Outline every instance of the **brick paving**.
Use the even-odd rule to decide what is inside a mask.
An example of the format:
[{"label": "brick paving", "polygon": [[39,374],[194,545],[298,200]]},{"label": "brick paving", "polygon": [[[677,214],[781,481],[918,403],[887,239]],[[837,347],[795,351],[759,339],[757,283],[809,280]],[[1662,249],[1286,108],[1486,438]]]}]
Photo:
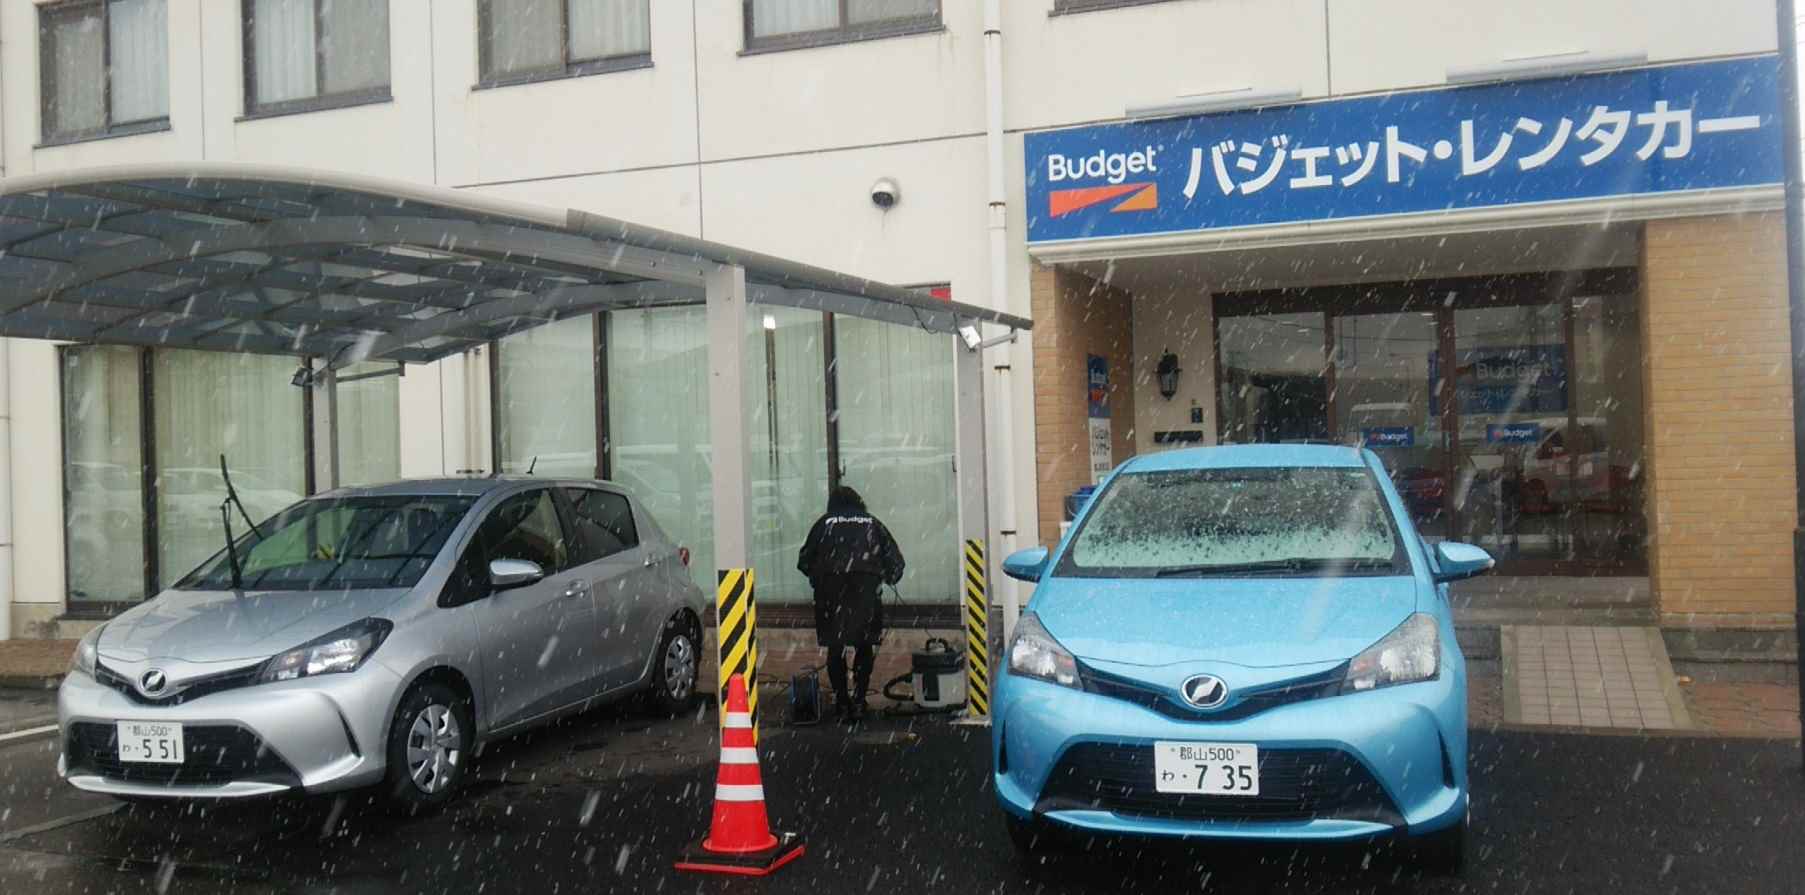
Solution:
[{"label": "brick paving", "polygon": [[1799,690],[1796,684],[1741,682],[1682,682],[1681,688],[1695,720],[1701,728],[1718,734],[1794,738],[1801,736]]},{"label": "brick paving", "polygon": [[20,683],[59,677],[67,671],[76,644],[74,640],[13,639],[0,642],[0,681]]},{"label": "brick paving", "polygon": [[1504,655],[1505,717],[1508,722],[1534,725],[1642,729],[1680,729],[1692,727],[1687,707],[1678,690],[1659,629],[1640,627],[1536,626],[1505,626],[1500,634]]}]

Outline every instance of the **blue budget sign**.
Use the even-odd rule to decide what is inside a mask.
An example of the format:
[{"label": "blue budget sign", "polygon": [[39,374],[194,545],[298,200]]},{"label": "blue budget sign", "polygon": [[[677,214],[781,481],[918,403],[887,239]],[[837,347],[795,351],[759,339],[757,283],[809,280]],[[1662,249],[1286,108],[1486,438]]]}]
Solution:
[{"label": "blue budget sign", "polygon": [[1486,424],[1486,443],[1491,444],[1534,444],[1540,441],[1541,433],[1541,425],[1535,422],[1515,422],[1499,424]]},{"label": "blue budget sign", "polygon": [[1108,405],[1108,368],[1107,359],[1096,355],[1087,355],[1087,403],[1088,417],[1092,419],[1102,419],[1111,417]]},{"label": "blue budget sign", "polygon": [[1416,91],[1191,117],[1073,128],[1025,135],[1028,242],[1167,233],[1616,196],[1778,184],[1783,179],[1776,56],[1764,56],[1489,85]]},{"label": "blue budget sign", "polygon": [[1393,447],[1411,447],[1415,446],[1414,427],[1402,426],[1400,427],[1370,427],[1361,430],[1363,445],[1376,448]]}]

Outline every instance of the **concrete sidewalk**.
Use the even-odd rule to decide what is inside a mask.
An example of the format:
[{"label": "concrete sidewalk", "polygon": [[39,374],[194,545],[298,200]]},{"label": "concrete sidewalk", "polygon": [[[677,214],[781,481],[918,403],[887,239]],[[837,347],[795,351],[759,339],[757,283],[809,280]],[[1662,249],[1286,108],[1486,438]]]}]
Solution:
[{"label": "concrete sidewalk", "polygon": [[72,640],[11,639],[0,641],[0,690],[50,690],[55,688],[69,667],[76,643]]}]

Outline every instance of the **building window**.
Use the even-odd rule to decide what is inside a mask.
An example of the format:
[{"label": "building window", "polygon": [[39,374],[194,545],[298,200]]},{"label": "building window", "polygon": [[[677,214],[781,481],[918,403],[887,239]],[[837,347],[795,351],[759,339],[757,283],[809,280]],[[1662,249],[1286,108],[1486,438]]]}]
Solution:
[{"label": "building window", "polygon": [[42,136],[46,143],[158,129],[168,126],[168,33],[166,0],[87,0],[39,7]]},{"label": "building window", "polygon": [[941,28],[940,0],[744,0],[745,46],[749,50],[796,48],[913,33]]},{"label": "building window", "polygon": [[479,0],[479,34],[482,86],[494,86],[640,67],[650,64],[649,0]]},{"label": "building window", "polygon": [[[219,510],[225,491],[218,464],[223,453],[237,491],[250,515],[260,522],[300,499],[307,490],[311,438],[305,407],[311,393],[289,385],[295,358],[197,351],[68,345],[61,349],[64,509],[67,593],[71,612],[110,615],[159,592],[222,548],[224,535]],[[341,484],[395,479],[399,452],[396,422],[398,385],[390,367],[354,364],[339,387]],[[234,516],[235,531],[243,533],[242,521]]]},{"label": "building window", "polygon": [[244,0],[245,84],[245,112],[251,116],[347,106],[389,100],[390,70],[388,0]]}]

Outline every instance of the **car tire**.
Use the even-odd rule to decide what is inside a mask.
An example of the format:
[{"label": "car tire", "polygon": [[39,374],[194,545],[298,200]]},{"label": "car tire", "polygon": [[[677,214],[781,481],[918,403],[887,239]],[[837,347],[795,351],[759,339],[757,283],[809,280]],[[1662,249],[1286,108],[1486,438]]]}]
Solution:
[{"label": "car tire", "polygon": [[670,716],[686,712],[694,705],[701,663],[699,632],[686,616],[677,616],[667,621],[661,633],[645,697],[645,705],[653,713]]},{"label": "car tire", "polygon": [[1464,816],[1460,821],[1445,829],[1420,836],[1414,844],[1418,862],[1425,870],[1436,874],[1457,877],[1463,873],[1466,858],[1467,820]]},{"label": "car tire", "polygon": [[406,815],[435,812],[449,802],[463,780],[472,756],[474,736],[473,712],[468,699],[447,685],[433,680],[414,685],[402,699],[390,727],[386,748],[388,768],[382,790],[391,805]]}]

